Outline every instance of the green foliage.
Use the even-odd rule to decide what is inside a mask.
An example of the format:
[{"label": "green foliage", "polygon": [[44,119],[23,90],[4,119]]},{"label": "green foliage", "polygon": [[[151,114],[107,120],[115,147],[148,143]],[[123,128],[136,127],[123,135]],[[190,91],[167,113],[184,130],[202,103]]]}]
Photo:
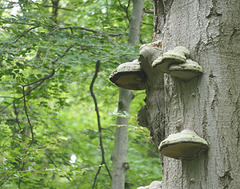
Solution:
[{"label": "green foliage", "polygon": [[[5,188],[91,188],[96,172],[101,161],[99,146],[96,117],[92,100],[90,95],[89,88],[97,60],[101,61],[100,72],[94,87],[94,92],[97,97],[103,127],[108,130],[103,130],[106,160],[112,170],[110,157],[113,149],[116,111],[118,96],[118,88],[109,82],[108,77],[114,68],[128,58],[134,60],[139,49],[127,45],[127,37],[128,21],[126,17],[126,13],[119,3],[113,0],[103,1],[87,0],[79,2],[78,0],[60,0],[56,23],[52,10],[52,1],[44,0],[13,1],[0,0],[0,89],[0,187]],[[144,94],[139,94],[132,104],[131,111],[129,151],[128,161],[130,162],[130,168],[127,175],[127,184],[133,188],[160,178],[159,162],[158,157],[148,158],[148,151],[153,148],[149,142],[147,130],[136,127],[136,113],[143,104]],[[103,168],[97,180],[97,188],[109,188],[111,181]],[[152,26],[143,25],[142,41],[148,43],[151,39]],[[152,15],[145,17],[144,22],[151,23]],[[150,1],[146,1],[146,8],[151,9]],[[127,1],[123,1],[122,5],[127,6]],[[71,160],[74,156],[77,160]]]}]

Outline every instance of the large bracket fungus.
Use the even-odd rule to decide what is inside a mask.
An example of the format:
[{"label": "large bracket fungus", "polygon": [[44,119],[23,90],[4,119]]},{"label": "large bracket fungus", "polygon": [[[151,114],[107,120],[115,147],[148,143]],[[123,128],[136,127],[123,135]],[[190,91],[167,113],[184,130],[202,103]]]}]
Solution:
[{"label": "large bracket fungus", "polygon": [[161,142],[159,146],[159,150],[162,155],[177,159],[185,159],[190,160],[196,157],[201,151],[205,151],[208,150],[208,143],[202,138],[197,135],[194,131],[188,130],[184,130],[181,132],[176,134],[172,134],[167,137],[166,139]]},{"label": "large bracket fungus", "polygon": [[190,53],[190,51],[186,48],[182,46],[178,46],[171,50],[170,50],[163,54],[153,62],[152,67],[157,70],[164,73],[168,73],[173,76],[185,82],[189,81],[195,77],[196,77],[202,74],[203,72],[202,68],[198,63],[193,61],[189,59]]},{"label": "large bracket fungus", "polygon": [[118,66],[112,73],[109,78],[113,83],[120,87],[131,90],[141,90],[145,89],[145,75],[140,66],[138,60],[133,60],[135,61],[131,62],[124,63]]},{"label": "large bracket fungus", "polygon": [[170,74],[175,77],[176,77],[181,80],[186,82],[189,81],[195,77],[196,77],[202,74],[203,72],[202,68],[198,63],[193,61],[187,58],[186,63],[180,64],[171,65],[169,68]]},{"label": "large bracket fungus", "polygon": [[178,46],[171,50],[170,50],[165,53],[164,53],[158,58],[154,61],[152,65],[154,69],[156,69],[164,73],[169,73],[169,66],[173,64],[178,64],[186,62],[186,59],[189,57],[190,53],[188,49],[182,46]]}]

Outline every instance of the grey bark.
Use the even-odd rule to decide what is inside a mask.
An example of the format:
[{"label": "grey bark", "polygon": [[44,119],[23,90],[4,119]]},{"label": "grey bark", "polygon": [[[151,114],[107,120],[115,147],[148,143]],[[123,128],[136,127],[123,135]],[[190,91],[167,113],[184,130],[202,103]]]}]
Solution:
[{"label": "grey bark", "polygon": [[129,35],[128,44],[135,46],[139,44],[141,31],[140,29],[141,25],[143,12],[144,0],[133,0],[133,7],[130,19],[129,30]]},{"label": "grey bark", "polygon": [[[240,69],[239,65],[240,55],[240,0],[234,0],[229,1],[221,0],[212,0],[208,1],[198,0],[174,0],[171,4],[165,5],[164,14],[155,14],[155,39],[162,38],[163,53],[179,45],[187,47],[191,53],[191,59],[195,60],[203,67],[204,73],[201,77],[196,78],[187,83],[178,80],[167,74],[164,75],[165,127],[165,132],[166,136],[187,129],[194,130],[198,135],[206,140],[210,146],[209,151],[200,155],[191,161],[181,160],[177,160],[166,157],[163,158],[163,176],[162,189],[190,189],[195,188],[206,189],[236,189],[240,187],[240,92]],[[155,85],[163,85],[161,80],[153,81],[148,78],[149,86],[147,97],[147,103],[156,104],[161,104],[162,97],[159,98],[154,94],[162,92],[158,89],[154,91]],[[155,117],[155,121],[149,127],[155,128],[153,133],[158,133],[159,128],[155,125],[161,126],[161,120],[158,120],[159,107],[155,106],[148,112]],[[161,25],[156,21],[165,20],[164,26],[160,33],[156,33]],[[159,6],[165,2],[155,0],[155,5]],[[155,10],[162,12],[160,7],[155,7]],[[154,143],[159,144],[162,138],[160,138]],[[149,96],[156,96],[150,100]],[[149,71],[150,67],[143,71]]]},{"label": "grey bark", "polygon": [[161,43],[161,41],[151,44],[143,45],[140,49],[140,53],[139,60],[141,68],[143,69],[146,75],[147,80],[146,83],[146,91],[147,97],[145,101],[146,101],[146,110],[142,113],[146,113],[146,115],[142,115],[141,118],[146,117],[147,117],[146,123],[147,127],[150,131],[150,134],[155,145],[157,146],[159,145],[159,141],[163,140],[165,135],[164,133],[165,123],[164,115],[165,111],[164,92],[163,74],[156,71],[151,67],[151,63],[156,59],[162,54],[162,49],[158,47]]},{"label": "grey bark", "polygon": [[127,170],[129,165],[126,161],[127,152],[128,132],[128,118],[130,107],[131,102],[133,98],[133,91],[121,88],[120,89],[119,94],[118,111],[119,115],[117,118],[116,127],[117,125],[115,136],[114,152],[112,156],[113,165],[112,184],[112,189],[124,189],[125,181],[125,173]]},{"label": "grey bark", "polygon": [[[117,124],[114,151],[112,158],[113,158],[113,170],[112,185],[112,189],[124,189],[125,187],[125,173],[129,167],[128,163],[126,161],[127,152],[128,132],[128,117],[126,117],[118,116],[116,126]],[[133,8],[130,20],[129,29],[129,37],[128,44],[134,46],[138,45],[138,44],[140,40],[140,33],[141,23],[143,11],[144,0],[134,0],[133,3]],[[120,113],[124,112],[129,115],[130,105],[133,98],[133,91],[121,88],[120,87],[119,96],[118,112]]]}]

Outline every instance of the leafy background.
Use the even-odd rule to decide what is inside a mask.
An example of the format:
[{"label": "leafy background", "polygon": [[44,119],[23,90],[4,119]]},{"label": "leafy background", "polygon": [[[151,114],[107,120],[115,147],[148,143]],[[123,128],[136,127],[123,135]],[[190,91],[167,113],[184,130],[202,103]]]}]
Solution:
[{"label": "leafy background", "polygon": [[[129,1],[125,0],[120,2],[113,0],[54,0],[0,0],[0,113],[0,188],[60,188],[91,188],[96,172],[101,161],[101,153],[99,147],[97,124],[93,101],[89,92],[89,88],[95,69],[95,64],[97,60],[101,61],[100,73],[94,86],[94,92],[98,100],[102,125],[105,129],[102,134],[104,142],[106,160],[111,170],[112,168],[111,155],[113,151],[116,116],[119,89],[108,80],[109,73],[127,59],[132,60],[136,59],[139,47],[131,47],[127,45],[129,18],[132,2],[128,8]],[[126,188],[136,188],[141,185],[148,185],[152,180],[161,180],[161,167],[156,149],[151,143],[148,130],[137,125],[136,116],[138,111],[144,104],[145,92],[135,92],[135,97],[132,103],[129,118],[129,127],[128,160],[130,167],[126,176]],[[149,0],[145,4],[145,13],[141,33],[141,44],[151,42],[153,26],[153,3]],[[96,188],[110,188],[111,182],[106,171],[103,168],[98,178]],[[58,11],[55,15],[53,5],[58,1]]]}]

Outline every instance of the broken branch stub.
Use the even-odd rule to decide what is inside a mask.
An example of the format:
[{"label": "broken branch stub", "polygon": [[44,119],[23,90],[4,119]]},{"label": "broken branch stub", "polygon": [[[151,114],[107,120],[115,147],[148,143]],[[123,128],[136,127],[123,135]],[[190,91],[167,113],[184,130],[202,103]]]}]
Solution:
[{"label": "broken branch stub", "polygon": [[137,121],[138,125],[139,125],[143,127],[148,127],[148,120],[147,113],[147,109],[146,105],[142,107],[141,108],[138,112],[137,115]]}]

